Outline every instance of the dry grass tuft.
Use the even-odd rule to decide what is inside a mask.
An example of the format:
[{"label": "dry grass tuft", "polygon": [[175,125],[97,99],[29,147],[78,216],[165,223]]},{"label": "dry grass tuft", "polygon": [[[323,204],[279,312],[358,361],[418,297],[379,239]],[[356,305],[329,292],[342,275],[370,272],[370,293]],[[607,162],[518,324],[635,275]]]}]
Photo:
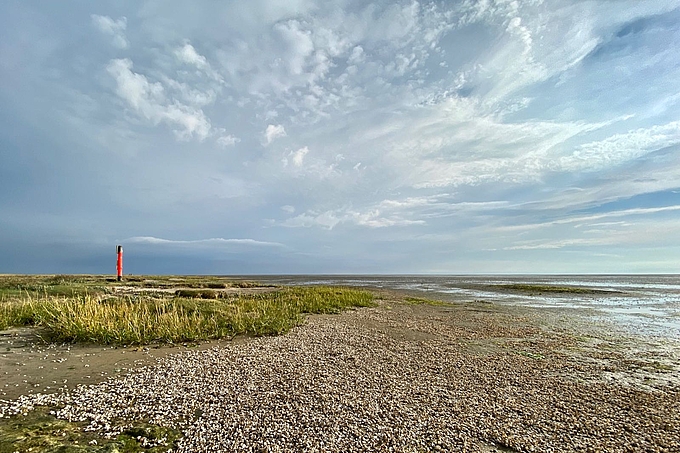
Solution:
[{"label": "dry grass tuft", "polygon": [[177,291],[175,298],[162,298],[147,296],[125,296],[89,295],[70,297],[45,295],[35,298],[28,298],[0,301],[0,330],[12,326],[35,326],[41,329],[46,339],[63,342],[90,342],[104,344],[146,344],[156,342],[172,343],[230,337],[240,334],[263,335],[281,334],[304,321],[304,313],[335,313],[351,307],[368,306],[372,304],[372,294],[366,291],[328,287],[307,287],[303,288],[288,288],[260,294],[230,296],[206,289]]}]

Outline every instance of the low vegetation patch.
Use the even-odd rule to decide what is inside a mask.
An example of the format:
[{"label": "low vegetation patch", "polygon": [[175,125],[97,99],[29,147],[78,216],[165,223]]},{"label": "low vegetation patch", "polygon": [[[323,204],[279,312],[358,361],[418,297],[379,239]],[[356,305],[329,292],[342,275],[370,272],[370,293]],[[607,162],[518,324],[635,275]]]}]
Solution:
[{"label": "low vegetation patch", "polygon": [[179,290],[175,297],[155,297],[144,295],[118,296],[105,295],[68,297],[56,297],[50,296],[0,301],[0,329],[16,326],[36,326],[46,340],[62,342],[89,342],[103,344],[145,344],[157,342],[173,343],[221,338],[244,334],[260,336],[281,334],[302,323],[306,313],[335,313],[348,308],[372,305],[372,294],[366,291],[332,287],[293,287],[257,294],[228,295],[210,290],[187,293]]},{"label": "low vegetation patch", "polygon": [[541,285],[527,284],[505,284],[496,286],[508,290],[539,293],[573,293],[577,294],[594,293],[605,292],[603,291],[594,289],[564,286]]},{"label": "low vegetation patch", "polygon": [[174,288],[211,289],[240,288],[251,288],[267,286],[257,282],[226,277],[186,276],[125,276],[121,282],[112,277],[91,275],[0,275],[0,301],[19,298],[21,299],[54,296],[73,297],[78,296],[111,294],[117,287],[140,288],[154,288],[165,289]]},{"label": "low vegetation patch", "polygon": [[137,423],[127,429],[113,439],[106,439],[92,432],[83,431],[86,422],[70,422],[58,419],[49,414],[49,407],[40,407],[26,414],[0,420],[0,453],[12,453],[17,451],[54,452],[64,453],[73,452],[164,452],[176,448],[176,442],[181,436],[180,431],[142,423]]},{"label": "low vegetation patch", "polygon": [[176,291],[175,294],[178,297],[189,298],[210,299],[214,299],[223,298],[228,295],[226,293],[213,290],[209,289],[182,289]]},{"label": "low vegetation patch", "polygon": [[[264,285],[260,283],[256,282],[243,280],[229,281],[192,281],[190,280],[185,282],[183,286],[188,288],[211,289],[240,288],[246,288],[265,287],[270,285]],[[177,286],[176,282],[173,286]]]}]

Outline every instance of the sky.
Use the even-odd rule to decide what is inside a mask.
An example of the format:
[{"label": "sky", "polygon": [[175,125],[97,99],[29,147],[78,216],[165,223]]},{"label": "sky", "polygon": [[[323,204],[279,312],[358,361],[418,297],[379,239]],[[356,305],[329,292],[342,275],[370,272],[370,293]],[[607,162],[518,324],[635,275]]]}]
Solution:
[{"label": "sky", "polygon": [[0,273],[115,273],[115,245],[124,245],[125,273],[139,274],[612,273],[680,273],[680,1],[653,0],[310,1],[62,1],[0,1]]}]

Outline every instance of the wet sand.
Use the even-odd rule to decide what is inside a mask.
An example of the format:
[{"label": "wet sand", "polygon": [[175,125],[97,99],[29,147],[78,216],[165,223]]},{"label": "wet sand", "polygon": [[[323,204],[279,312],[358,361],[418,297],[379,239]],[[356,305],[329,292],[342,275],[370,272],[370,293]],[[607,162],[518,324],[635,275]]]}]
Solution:
[{"label": "wet sand", "polygon": [[47,344],[42,341],[37,330],[29,328],[14,328],[0,332],[0,399],[11,400],[23,395],[62,392],[82,384],[89,385],[122,375],[142,366],[155,364],[160,358],[187,350],[199,350],[209,348],[221,343],[217,341],[197,344],[133,346],[110,346],[74,344]]}]

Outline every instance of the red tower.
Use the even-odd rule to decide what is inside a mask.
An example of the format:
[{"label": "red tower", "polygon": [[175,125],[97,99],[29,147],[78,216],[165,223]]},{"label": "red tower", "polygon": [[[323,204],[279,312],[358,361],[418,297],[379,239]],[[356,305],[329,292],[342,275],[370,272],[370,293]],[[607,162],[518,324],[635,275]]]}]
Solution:
[{"label": "red tower", "polygon": [[116,249],[117,249],[117,264],[116,268],[117,270],[117,280],[120,281],[122,280],[123,266],[123,250],[121,245],[118,245]]}]

